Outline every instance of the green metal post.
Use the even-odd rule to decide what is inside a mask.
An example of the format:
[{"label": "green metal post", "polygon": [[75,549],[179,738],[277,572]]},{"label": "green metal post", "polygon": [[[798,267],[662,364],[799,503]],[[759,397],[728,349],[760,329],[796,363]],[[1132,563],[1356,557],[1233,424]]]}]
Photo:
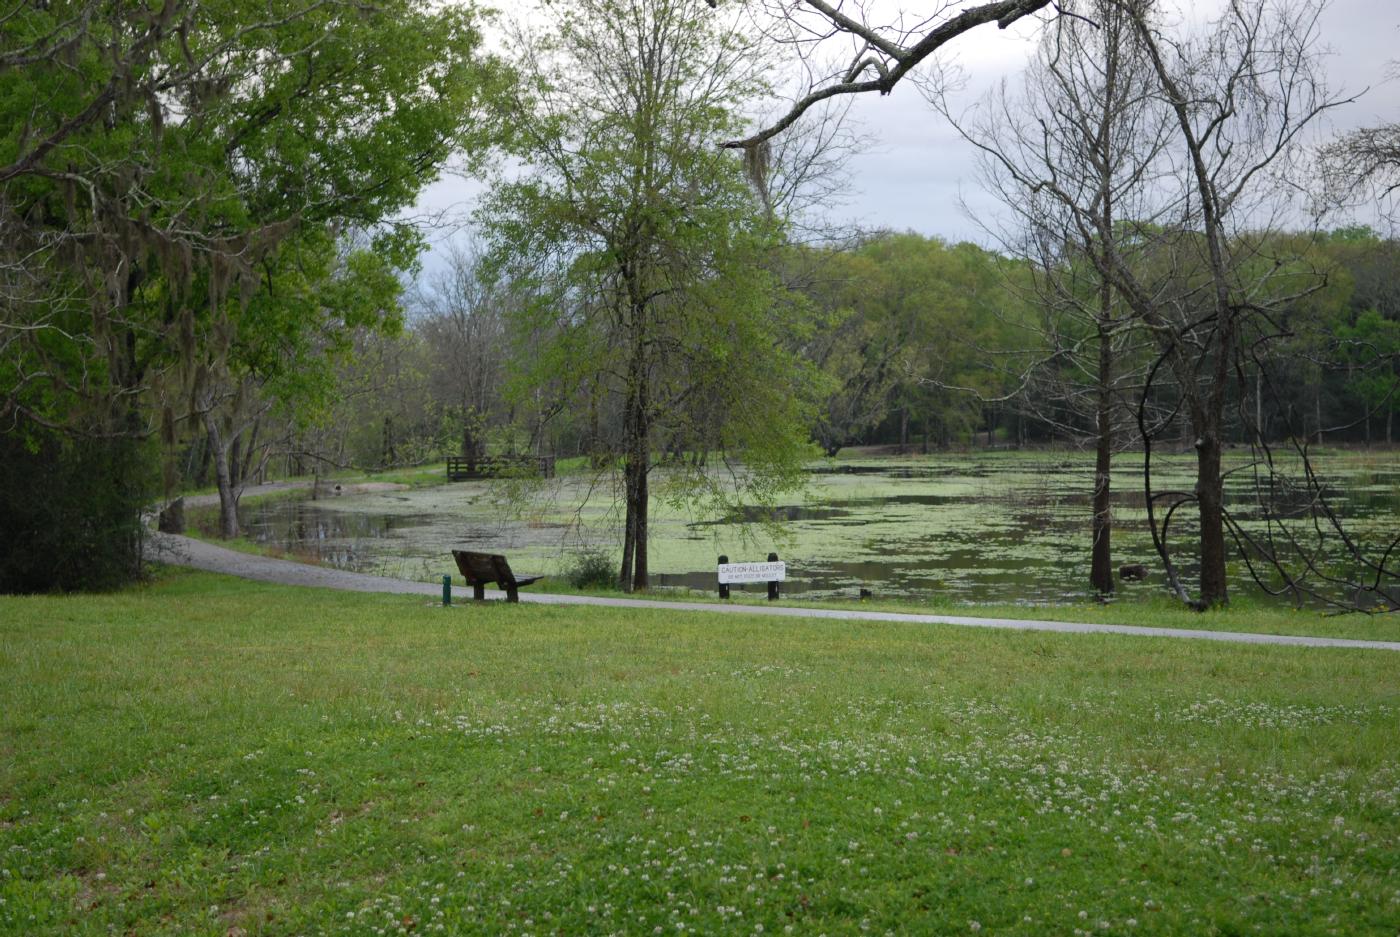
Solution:
[{"label": "green metal post", "polygon": [[451,605],[451,578],[449,574],[442,577],[442,604],[445,608]]}]

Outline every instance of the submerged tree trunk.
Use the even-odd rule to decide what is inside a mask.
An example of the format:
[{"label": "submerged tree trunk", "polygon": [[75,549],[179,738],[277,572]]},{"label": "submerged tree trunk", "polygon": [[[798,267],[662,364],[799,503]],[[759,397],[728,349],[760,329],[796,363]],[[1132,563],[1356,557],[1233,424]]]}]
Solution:
[{"label": "submerged tree trunk", "polygon": [[[1096,414],[1096,456],[1092,511],[1091,587],[1101,594],[1111,594],[1114,590],[1111,544],[1111,462],[1113,441],[1111,384],[1113,377],[1112,348],[1108,331],[1101,322],[1099,330],[1099,343]],[[1105,306],[1110,302],[1109,287],[1105,280],[1103,288]]]},{"label": "submerged tree trunk", "polygon": [[1254,444],[1261,447],[1264,442],[1263,401],[1263,366],[1257,366],[1255,373],[1255,421]]},{"label": "submerged tree trunk", "polygon": [[1198,464],[1196,491],[1200,525],[1200,607],[1206,608],[1228,604],[1228,589],[1226,571],[1226,548],[1223,517],[1223,481],[1221,473],[1222,445],[1219,429],[1212,427],[1201,433],[1196,443]]},{"label": "submerged tree trunk", "polygon": [[1323,430],[1321,398],[1322,383],[1320,377],[1318,383],[1315,389],[1315,409],[1316,431],[1316,443],[1320,446],[1323,442]]},{"label": "submerged tree trunk", "polygon": [[648,457],[645,435],[636,437],[624,460],[625,526],[622,565],[619,578],[622,591],[629,592],[647,589],[649,584],[647,555],[648,541]]}]

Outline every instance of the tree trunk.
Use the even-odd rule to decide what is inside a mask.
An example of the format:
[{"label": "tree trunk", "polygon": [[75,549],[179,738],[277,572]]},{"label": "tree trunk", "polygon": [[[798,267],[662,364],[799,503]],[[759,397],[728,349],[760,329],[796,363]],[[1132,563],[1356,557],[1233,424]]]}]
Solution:
[{"label": "tree trunk", "polygon": [[257,452],[257,444],[260,428],[261,418],[260,416],[254,420],[250,431],[249,438],[243,453],[241,466],[238,472],[238,478],[246,482],[251,478],[255,484],[260,483],[261,479],[253,479],[254,474],[261,474],[261,468],[255,468],[254,460]]},{"label": "tree trunk", "polygon": [[[1101,323],[1099,331],[1099,342],[1096,413],[1096,458],[1092,510],[1091,587],[1101,594],[1111,594],[1114,590],[1111,544],[1111,463],[1113,436],[1111,419],[1113,367],[1111,338]],[[1106,281],[1103,287],[1105,305],[1110,301],[1107,295],[1109,287]]]},{"label": "tree trunk", "polygon": [[636,499],[634,529],[634,566],[632,586],[633,591],[646,591],[649,587],[648,543],[649,539],[649,484],[649,468],[644,457],[637,463]]},{"label": "tree trunk", "polygon": [[225,461],[231,485],[236,486],[240,485],[243,479],[240,471],[242,464],[242,438],[240,433],[233,436],[229,443]]},{"label": "tree trunk", "polygon": [[1222,444],[1218,428],[1201,433],[1197,441],[1198,474],[1196,487],[1200,524],[1200,604],[1203,609],[1228,604],[1228,594],[1226,570],[1226,551],[1223,516],[1223,480],[1221,474]]},{"label": "tree trunk", "polygon": [[649,584],[647,555],[648,537],[648,510],[649,504],[648,469],[644,447],[641,454],[635,448],[627,454],[624,465],[625,511],[625,527],[622,565],[619,578],[622,590],[627,593],[647,589]]},{"label": "tree trunk", "polygon": [[635,520],[634,515],[635,493],[635,478],[630,458],[624,461],[624,497],[625,505],[624,538],[619,578],[619,588],[624,592],[632,592],[633,564],[635,552]]},{"label": "tree trunk", "polygon": [[1254,444],[1262,447],[1264,439],[1263,410],[1262,406],[1263,394],[1262,382],[1263,376],[1263,368],[1259,366],[1256,370],[1255,385],[1255,427]]},{"label": "tree trunk", "polygon": [[1315,391],[1315,407],[1316,429],[1316,441],[1320,446],[1323,442],[1323,429],[1321,403],[1321,382],[1320,379]]},{"label": "tree trunk", "polygon": [[901,454],[907,451],[909,440],[909,410],[907,406],[903,406],[900,410],[900,420],[899,443]]},{"label": "tree trunk", "polygon": [[645,307],[635,300],[632,307],[632,335],[633,347],[628,369],[628,382],[624,421],[625,452],[624,467],[626,510],[624,545],[620,582],[623,592],[631,592],[648,588],[647,544],[649,495],[647,481],[650,453],[649,401],[645,325]]},{"label": "tree trunk", "polygon": [[211,448],[207,438],[200,440],[198,457],[193,477],[195,487],[202,487],[206,486],[211,462]]},{"label": "tree trunk", "polygon": [[218,420],[211,410],[207,410],[203,416],[216,476],[220,505],[220,515],[219,524],[220,536],[225,539],[236,538],[239,534],[239,526],[236,512],[237,506],[237,497],[234,483],[230,469],[229,450],[223,440],[223,436],[218,425]]}]

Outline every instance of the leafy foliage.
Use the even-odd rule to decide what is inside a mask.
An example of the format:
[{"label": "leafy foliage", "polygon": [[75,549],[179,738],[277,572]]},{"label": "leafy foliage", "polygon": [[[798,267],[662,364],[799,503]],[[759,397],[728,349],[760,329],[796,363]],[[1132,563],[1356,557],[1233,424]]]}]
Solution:
[{"label": "leafy foliage", "polygon": [[799,482],[798,458],[804,450],[806,368],[785,345],[794,307],[770,266],[781,232],[750,190],[740,160],[715,145],[738,128],[741,109],[762,87],[761,76],[740,36],[689,0],[590,0],[560,11],[551,35],[521,39],[522,57],[537,67],[520,105],[521,155],[531,168],[522,179],[499,183],[479,215],[495,264],[527,297],[514,316],[512,333],[521,338],[515,381],[517,401],[544,392],[589,414],[592,451],[620,456],[627,518],[620,578],[625,588],[646,587],[646,524],[650,473],[658,448],[680,469],[664,495],[710,508],[735,490],[706,472],[703,453],[742,455],[742,496],[764,499]]},{"label": "leafy foliage", "polygon": [[616,587],[616,568],[614,559],[606,552],[600,549],[584,549],[574,553],[566,571],[566,578],[570,585],[578,589],[604,589]]},{"label": "leafy foliage", "polygon": [[[495,132],[483,108],[499,88],[500,70],[480,53],[474,10],[405,0],[365,3],[280,0],[254,5],[176,0],[155,6],[72,0],[18,6],[0,25],[0,194],[0,417],[72,434],[160,436],[173,448],[187,418],[203,419],[219,469],[220,490],[230,511],[237,494],[230,462],[241,432],[271,408],[270,398],[312,409],[330,394],[328,362],[357,327],[395,322],[398,272],[410,268],[420,243],[412,230],[378,227],[414,198],[456,147],[472,151]],[[345,249],[353,232],[374,230],[358,251]]]}]

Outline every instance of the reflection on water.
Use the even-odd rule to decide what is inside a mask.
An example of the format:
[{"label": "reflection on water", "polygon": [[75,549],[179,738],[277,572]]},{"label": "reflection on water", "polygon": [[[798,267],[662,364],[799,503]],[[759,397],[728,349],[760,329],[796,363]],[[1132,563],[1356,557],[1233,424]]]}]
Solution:
[{"label": "reflection on water", "polygon": [[[854,598],[864,589],[878,598],[943,596],[966,602],[1052,603],[1084,600],[1088,573],[1088,464],[1047,459],[1034,464],[1023,461],[841,466],[821,469],[814,474],[854,476],[819,499],[769,510],[747,509],[718,520],[652,522],[654,584],[710,591],[717,587],[710,549],[699,544],[769,519],[786,522],[798,545],[781,551],[789,568],[784,594]],[[560,574],[560,557],[576,543],[567,540],[568,525],[542,513],[532,519],[504,520],[500,508],[460,487],[397,494],[382,498],[383,511],[349,508],[354,500],[272,501],[240,508],[240,521],[250,540],[304,560],[352,570],[427,579],[443,574],[451,546],[505,551],[522,571]],[[1400,512],[1400,471],[1360,471],[1323,489],[1331,507],[1374,543],[1395,533]],[[1146,526],[1143,490],[1116,480],[1114,546],[1115,562],[1156,564]],[[1227,494],[1234,516],[1243,524],[1257,523],[1266,508],[1245,472],[1230,476]],[[1308,492],[1282,488],[1267,493],[1267,508],[1285,516],[1303,516],[1311,505]],[[1187,554],[1194,519],[1186,509],[1172,522],[1183,574],[1194,575]],[[1121,584],[1124,595],[1161,591],[1160,575],[1152,574],[1146,582]],[[668,545],[688,544],[681,562],[659,560]],[[1251,589],[1240,570],[1236,589]],[[742,589],[762,594],[764,584],[749,584]],[[1186,475],[1170,482],[1179,488],[1190,484]],[[745,551],[717,548],[737,557]],[[770,547],[750,550],[761,557]]]},{"label": "reflection on water", "polygon": [[376,571],[376,558],[384,551],[379,541],[403,539],[409,530],[431,524],[432,517],[410,515],[345,513],[327,509],[319,501],[274,501],[247,509],[240,508],[240,522],[246,538],[262,545],[277,548],[289,554],[334,567],[362,571]]}]

